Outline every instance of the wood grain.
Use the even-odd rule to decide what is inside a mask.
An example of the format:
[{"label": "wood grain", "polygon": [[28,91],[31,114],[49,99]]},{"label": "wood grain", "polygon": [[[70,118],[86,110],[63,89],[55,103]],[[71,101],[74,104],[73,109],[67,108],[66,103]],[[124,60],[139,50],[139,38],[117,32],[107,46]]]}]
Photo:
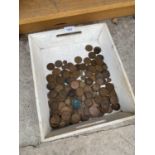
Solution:
[{"label": "wood grain", "polygon": [[39,0],[20,0],[20,32],[21,34],[34,32],[46,30],[63,27],[68,25],[72,25],[83,24],[101,20],[116,17],[122,16],[133,15],[134,13],[134,4],[135,6],[134,0],[86,0],[82,1],[76,0],[43,0],[45,1]]}]

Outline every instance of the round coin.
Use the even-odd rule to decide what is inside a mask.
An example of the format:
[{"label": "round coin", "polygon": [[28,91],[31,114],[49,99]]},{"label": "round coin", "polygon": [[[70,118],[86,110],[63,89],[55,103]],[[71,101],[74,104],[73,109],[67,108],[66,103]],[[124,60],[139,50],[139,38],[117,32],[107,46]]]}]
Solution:
[{"label": "round coin", "polygon": [[79,87],[79,81],[75,80],[71,82],[71,88],[76,89]]},{"label": "round coin", "polygon": [[101,52],[101,48],[97,46],[97,47],[94,48],[94,52],[95,54],[99,54]]},{"label": "round coin", "polygon": [[91,61],[87,56],[85,59],[84,57],[84,62],[87,66],[88,65],[92,62]]},{"label": "round coin", "polygon": [[92,45],[86,45],[85,49],[87,50],[85,51],[92,51],[93,48]]},{"label": "round coin", "polygon": [[96,56],[94,52],[90,52],[88,55],[89,58],[92,59],[96,57]]},{"label": "round coin", "polygon": [[49,63],[48,65],[47,63],[47,69],[49,70],[53,70],[55,66],[54,65],[53,63]]},{"label": "round coin", "polygon": [[80,56],[76,56],[78,57],[75,57],[74,61],[78,64],[80,64],[82,62],[82,58]]}]

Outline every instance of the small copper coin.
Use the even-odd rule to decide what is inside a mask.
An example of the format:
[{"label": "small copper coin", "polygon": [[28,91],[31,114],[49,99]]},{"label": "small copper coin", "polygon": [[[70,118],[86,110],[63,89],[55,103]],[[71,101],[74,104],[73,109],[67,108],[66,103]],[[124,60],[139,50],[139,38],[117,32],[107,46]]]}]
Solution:
[{"label": "small copper coin", "polygon": [[84,63],[88,65],[92,62],[91,61],[87,56],[85,59],[84,57]]},{"label": "small copper coin", "polygon": [[84,88],[80,87],[76,89],[76,95],[79,97],[81,97],[84,93],[83,89]]},{"label": "small copper coin", "polygon": [[92,85],[93,81],[91,78],[87,78],[86,77],[85,82],[87,85]]},{"label": "small copper coin", "polygon": [[104,84],[104,79],[102,78],[97,78],[96,81],[97,84],[102,85]]},{"label": "small copper coin", "polygon": [[61,60],[57,60],[55,63],[56,68],[57,67],[61,67],[62,65],[62,61]]},{"label": "small copper coin", "polygon": [[52,74],[57,75],[59,75],[61,71],[59,68],[54,68]]},{"label": "small copper coin", "polygon": [[109,96],[109,91],[105,88],[103,87],[99,89],[99,91],[100,95],[104,97],[105,96]]},{"label": "small copper coin", "polygon": [[76,81],[72,81],[71,84],[71,88],[76,89],[79,87],[79,81],[75,80]]},{"label": "small copper coin", "polygon": [[50,74],[46,76],[46,80],[49,82],[53,82],[53,76]]},{"label": "small copper coin", "polygon": [[92,117],[98,117],[100,115],[100,111],[99,110],[96,106],[97,105],[94,105],[89,108],[89,112]]},{"label": "small copper coin", "polygon": [[47,63],[47,69],[49,70],[53,70],[55,66],[54,65],[53,63],[49,63],[48,65]]},{"label": "small copper coin", "polygon": [[78,64],[80,64],[82,62],[82,58],[80,56],[76,56],[78,57],[75,57],[74,61]]},{"label": "small copper coin", "polygon": [[79,65],[79,67],[81,70],[85,70],[86,69],[86,65],[83,63]]},{"label": "small copper coin", "polygon": [[87,107],[93,106],[91,105],[93,104],[92,99],[86,99],[85,102],[84,102]]},{"label": "small copper coin", "polygon": [[89,71],[93,73],[97,72],[96,71],[96,70],[95,66],[88,66],[88,71]]},{"label": "small copper coin", "polygon": [[97,83],[95,83],[92,87],[93,91],[98,91],[100,89],[100,85]]},{"label": "small copper coin", "polygon": [[97,46],[97,47],[94,48],[94,52],[95,54],[99,54],[101,52],[101,48]]},{"label": "small copper coin", "polygon": [[101,72],[103,71],[103,67],[99,65],[97,65],[95,66],[96,70],[96,71]]},{"label": "small copper coin", "polygon": [[120,104],[116,103],[118,104],[112,104],[111,106],[113,110],[119,110],[120,108]]},{"label": "small copper coin", "polygon": [[87,50],[85,51],[92,51],[93,48],[92,45],[86,45],[85,49]]},{"label": "small copper coin", "polygon": [[80,115],[78,113],[74,113],[71,118],[72,125],[73,124],[75,124],[80,122]]},{"label": "small copper coin", "polygon": [[56,85],[55,89],[58,93],[59,92],[64,89],[64,86],[59,84],[57,85]]},{"label": "small copper coin", "polygon": [[89,58],[92,59],[96,57],[96,56],[94,52],[90,52],[88,55]]}]

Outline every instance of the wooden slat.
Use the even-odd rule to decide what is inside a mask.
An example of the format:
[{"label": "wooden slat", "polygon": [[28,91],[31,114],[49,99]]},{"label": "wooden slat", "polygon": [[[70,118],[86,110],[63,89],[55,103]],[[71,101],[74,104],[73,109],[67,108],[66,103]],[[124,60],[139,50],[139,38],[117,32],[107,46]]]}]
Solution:
[{"label": "wooden slat", "polygon": [[75,0],[27,0],[20,0],[20,32],[21,34],[34,32],[46,30],[54,28],[58,28],[70,25],[82,24],[101,20],[116,17],[122,16],[133,15],[134,13],[134,0],[85,0],[83,1]]}]

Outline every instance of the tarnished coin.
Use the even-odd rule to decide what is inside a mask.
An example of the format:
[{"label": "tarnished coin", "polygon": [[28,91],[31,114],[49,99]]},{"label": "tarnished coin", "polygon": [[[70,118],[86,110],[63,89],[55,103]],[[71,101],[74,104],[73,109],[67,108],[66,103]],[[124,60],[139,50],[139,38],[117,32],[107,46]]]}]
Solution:
[{"label": "tarnished coin", "polygon": [[92,66],[96,66],[97,63],[96,60],[91,60],[91,64]]},{"label": "tarnished coin", "polygon": [[84,93],[83,89],[84,88],[80,87],[76,89],[76,95],[79,97],[81,97]]},{"label": "tarnished coin", "polygon": [[111,106],[113,110],[119,110],[120,108],[120,104],[118,103],[116,104],[112,104]]},{"label": "tarnished coin", "polygon": [[97,55],[96,58],[102,60],[104,59],[103,55]]},{"label": "tarnished coin", "polygon": [[94,74],[90,71],[86,70],[85,72],[85,76],[89,78],[91,78],[93,75]]},{"label": "tarnished coin", "polygon": [[85,49],[87,50],[85,51],[92,51],[93,48],[92,45],[86,45]]},{"label": "tarnished coin", "polygon": [[110,95],[110,100],[111,104],[117,104],[118,102],[118,97],[115,95],[111,96]]},{"label": "tarnished coin", "polygon": [[55,98],[58,94],[55,90],[51,90],[48,94],[48,97],[51,98]]},{"label": "tarnished coin", "polygon": [[94,99],[97,104],[100,105],[101,101],[102,103],[102,98],[99,94],[98,96],[95,96]]},{"label": "tarnished coin", "polygon": [[62,107],[63,109],[65,107],[65,103],[63,102],[59,102],[58,105],[58,110],[61,114]]},{"label": "tarnished coin", "polygon": [[72,114],[71,120],[72,124],[75,124],[80,122],[80,115],[77,113],[73,113],[75,114]]},{"label": "tarnished coin", "polygon": [[86,69],[86,65],[83,63],[79,65],[79,67],[81,70],[85,70]]},{"label": "tarnished coin", "polygon": [[69,77],[70,76],[69,71],[65,70],[63,70],[62,73],[63,78],[65,79]]},{"label": "tarnished coin", "polygon": [[59,84],[63,85],[64,83],[64,78],[60,76],[57,76],[56,79],[57,84]]},{"label": "tarnished coin", "polygon": [[73,89],[72,89],[68,92],[68,96],[71,97],[75,97],[76,95],[76,91]]},{"label": "tarnished coin", "polygon": [[68,63],[68,69],[71,71],[76,71],[77,69],[75,65],[71,63]]},{"label": "tarnished coin", "polygon": [[52,74],[55,75],[59,75],[61,71],[59,68],[54,68]]},{"label": "tarnished coin", "polygon": [[90,52],[88,55],[89,58],[92,59],[96,57],[96,56],[94,52]]},{"label": "tarnished coin", "polygon": [[95,66],[88,66],[88,71],[89,71],[93,73],[97,72],[96,71],[96,70]]},{"label": "tarnished coin", "polygon": [[91,78],[87,78],[86,77],[85,82],[87,85],[92,85],[93,81]]},{"label": "tarnished coin", "polygon": [[61,67],[62,65],[62,61],[61,60],[57,60],[55,63],[56,68],[57,67]]},{"label": "tarnished coin", "polygon": [[92,62],[91,61],[87,56],[85,59],[84,57],[84,62],[87,66],[88,65]]},{"label": "tarnished coin", "polygon": [[49,70],[53,70],[55,67],[53,63],[49,63],[48,65],[47,63],[47,69]]},{"label": "tarnished coin", "polygon": [[100,112],[97,106],[95,104],[93,105],[89,108],[89,112],[92,117],[96,117],[100,116]]},{"label": "tarnished coin", "polygon": [[64,86],[60,84],[59,84],[57,85],[56,85],[55,89],[58,93],[59,92],[64,89]]},{"label": "tarnished coin", "polygon": [[103,78],[97,78],[96,81],[97,84],[102,85],[105,83]]},{"label": "tarnished coin", "polygon": [[110,72],[106,70],[106,71],[103,72],[103,77],[105,78],[109,78],[110,76]]},{"label": "tarnished coin", "polygon": [[113,89],[114,91],[114,85],[112,83],[108,83],[107,82],[106,87],[110,93]]},{"label": "tarnished coin", "polygon": [[97,83],[95,83],[95,85],[94,83],[92,87],[93,91],[97,92],[95,91],[98,91],[100,89],[100,85]]},{"label": "tarnished coin", "polygon": [[82,58],[80,56],[76,56],[78,57],[75,57],[74,61],[78,64],[80,64],[82,62]]},{"label": "tarnished coin", "polygon": [[67,124],[69,124],[71,120],[71,113],[66,111],[64,112],[62,112],[61,115],[62,120]]},{"label": "tarnished coin", "polygon": [[84,102],[87,107],[93,106],[91,105],[93,104],[92,99],[86,99],[85,102]]},{"label": "tarnished coin", "polygon": [[50,120],[51,127],[54,128],[58,128],[59,127],[60,119],[59,115],[56,115],[56,114],[52,116]]},{"label": "tarnished coin", "polygon": [[97,47],[94,48],[94,52],[95,54],[99,54],[101,52],[101,48],[97,46]]},{"label": "tarnished coin", "polygon": [[48,83],[47,85],[47,89],[52,90],[55,88],[56,84],[54,83]]},{"label": "tarnished coin", "polygon": [[75,80],[71,82],[71,88],[76,89],[80,86],[78,85],[80,85],[78,80]]},{"label": "tarnished coin", "polygon": [[95,65],[96,71],[101,72],[103,71],[103,67],[101,65],[97,65],[96,66]]},{"label": "tarnished coin", "polygon": [[46,80],[50,83],[52,83],[54,80],[52,75],[50,74],[46,76]]},{"label": "tarnished coin", "polygon": [[105,96],[109,96],[110,95],[108,90],[104,87],[103,87],[99,89],[99,94],[104,97]]}]

